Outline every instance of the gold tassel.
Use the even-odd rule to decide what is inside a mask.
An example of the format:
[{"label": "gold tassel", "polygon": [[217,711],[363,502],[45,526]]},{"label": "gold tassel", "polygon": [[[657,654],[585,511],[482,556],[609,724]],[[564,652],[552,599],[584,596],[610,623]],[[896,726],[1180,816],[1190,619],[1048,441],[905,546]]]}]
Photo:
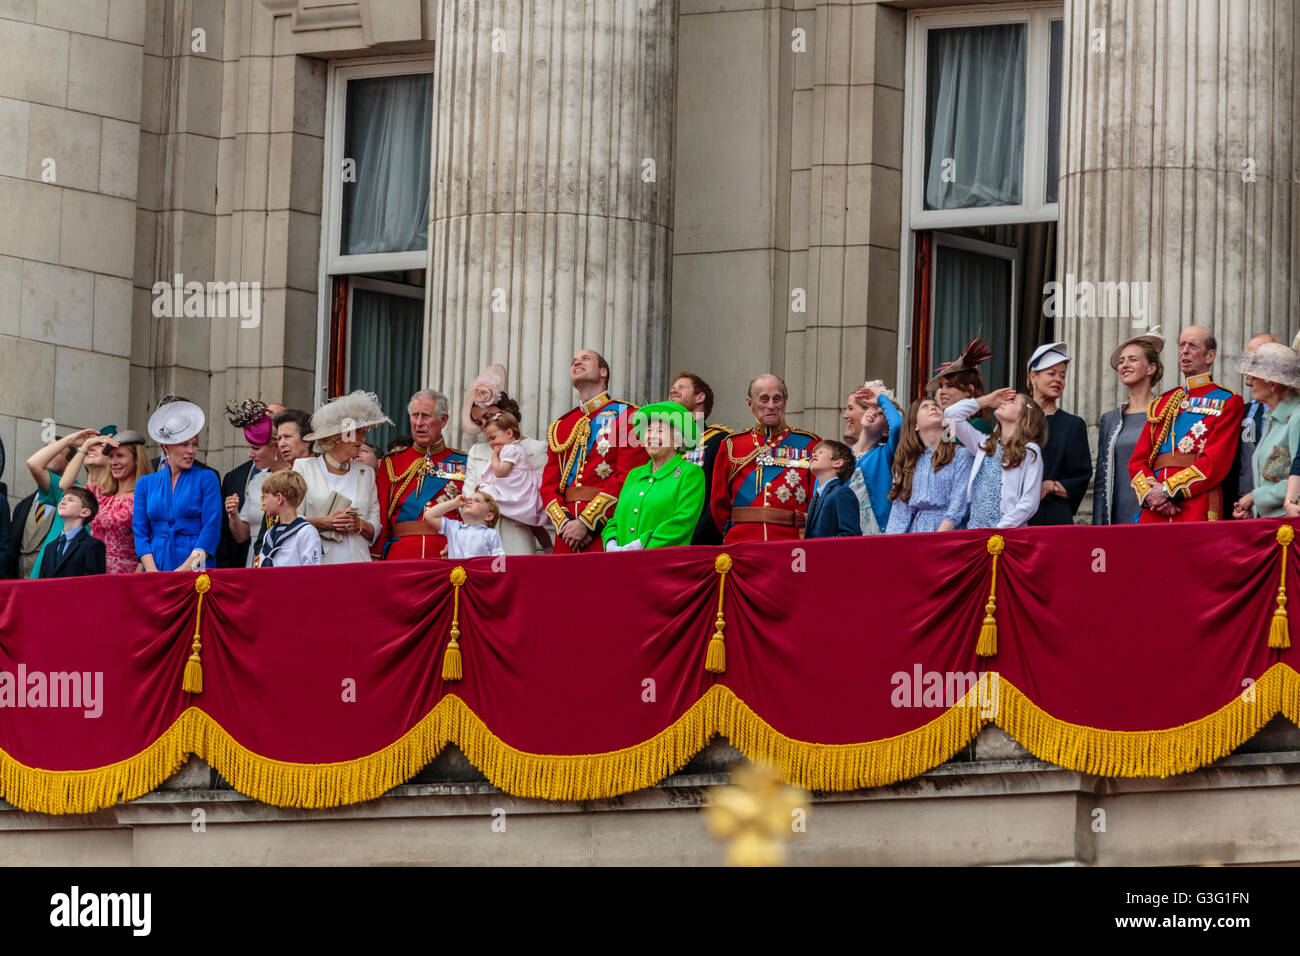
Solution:
[{"label": "gold tassel", "polygon": [[726,672],[726,658],[724,638],[725,621],[723,611],[723,599],[725,588],[726,577],[732,567],[732,560],[728,554],[722,553],[715,560],[715,572],[720,575],[717,612],[715,620],[715,631],[708,644],[705,666],[706,671],[716,674]]},{"label": "gold tassel", "polygon": [[1281,574],[1276,599],[1277,606],[1271,619],[1268,646],[1274,649],[1286,649],[1290,647],[1288,618],[1286,610],[1286,572],[1287,554],[1294,537],[1294,529],[1288,525],[1284,525],[1276,532],[1276,539],[1282,550]]},{"label": "gold tassel", "polygon": [[450,580],[453,587],[453,619],[450,630],[450,641],[445,651],[442,670],[442,680],[447,681],[461,680],[463,676],[462,656],[459,645],[460,630],[458,621],[459,603],[459,589],[465,582],[467,576],[463,567],[458,566],[450,573]]},{"label": "gold tassel", "polygon": [[992,557],[992,567],[989,597],[985,609],[985,616],[981,627],[976,650],[977,656],[988,657],[996,655],[998,650],[997,644],[996,603],[995,593],[996,583],[997,561],[1005,546],[1002,536],[994,535],[989,538],[986,545],[988,552]]},{"label": "gold tassel", "polygon": [[198,694],[203,692],[203,674],[200,654],[201,648],[200,621],[204,595],[209,591],[211,586],[209,576],[204,572],[195,579],[194,586],[199,596],[196,614],[195,631],[192,644],[192,652],[186,663],[183,676],[183,691],[187,693]]}]

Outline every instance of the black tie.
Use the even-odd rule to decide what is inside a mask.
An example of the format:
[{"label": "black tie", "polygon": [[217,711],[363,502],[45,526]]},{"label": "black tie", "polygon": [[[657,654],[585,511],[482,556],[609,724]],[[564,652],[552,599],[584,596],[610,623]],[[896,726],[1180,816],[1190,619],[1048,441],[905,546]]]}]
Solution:
[{"label": "black tie", "polygon": [[68,541],[67,535],[60,535],[56,550],[56,564],[62,560],[65,547]]}]

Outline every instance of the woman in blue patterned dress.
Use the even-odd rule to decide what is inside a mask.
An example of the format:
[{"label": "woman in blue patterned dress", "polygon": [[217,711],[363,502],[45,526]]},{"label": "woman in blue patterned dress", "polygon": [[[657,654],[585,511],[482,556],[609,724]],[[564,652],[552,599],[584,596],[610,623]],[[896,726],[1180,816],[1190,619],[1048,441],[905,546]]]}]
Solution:
[{"label": "woman in blue patterned dress", "polygon": [[945,419],[943,410],[935,399],[922,398],[911,403],[893,465],[893,483],[889,497],[893,503],[886,533],[944,531],[962,527],[967,513],[966,489],[973,460],[972,454],[964,447],[942,440]]}]

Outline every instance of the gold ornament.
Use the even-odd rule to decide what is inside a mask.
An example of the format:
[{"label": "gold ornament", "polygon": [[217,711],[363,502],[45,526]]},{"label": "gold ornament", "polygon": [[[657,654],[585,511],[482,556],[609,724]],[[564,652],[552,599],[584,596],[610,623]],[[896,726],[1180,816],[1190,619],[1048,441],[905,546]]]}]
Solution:
[{"label": "gold ornament", "polygon": [[811,803],[811,794],[802,789],[785,784],[777,770],[769,765],[744,764],[731,773],[733,785],[710,788],[710,801],[705,811],[707,824],[713,836],[730,841],[725,860],[730,866],[779,866],[784,864],[786,855],[784,841],[796,832],[803,832]]}]

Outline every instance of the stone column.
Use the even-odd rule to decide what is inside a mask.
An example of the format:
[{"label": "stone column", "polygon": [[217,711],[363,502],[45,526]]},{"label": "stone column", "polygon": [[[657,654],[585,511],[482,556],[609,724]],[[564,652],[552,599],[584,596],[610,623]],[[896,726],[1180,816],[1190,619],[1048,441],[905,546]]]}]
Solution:
[{"label": "stone column", "polygon": [[[1178,384],[1176,341],[1180,328],[1192,323],[1207,326],[1218,336],[1217,380],[1239,391],[1244,386],[1232,367],[1251,334],[1268,331],[1289,343],[1300,325],[1300,233],[1296,229],[1300,207],[1300,54],[1300,13],[1288,0],[1066,0],[1059,280],[1150,282],[1152,323],[1166,339],[1164,389]],[[1122,390],[1107,360],[1121,340],[1145,330],[1143,320],[1122,317],[1057,319],[1058,337],[1069,341],[1078,357],[1062,404],[1095,427],[1101,413],[1117,405]]]},{"label": "stone column", "polygon": [[540,436],[549,420],[575,404],[567,369],[575,351],[586,346],[601,351],[610,363],[614,396],[638,402],[665,398],[672,178],[676,0],[538,0],[523,4],[506,0],[443,0],[436,25],[435,125],[432,161],[427,379],[459,405],[470,381],[489,362],[503,362],[510,372],[509,392],[521,402],[527,434]]}]

